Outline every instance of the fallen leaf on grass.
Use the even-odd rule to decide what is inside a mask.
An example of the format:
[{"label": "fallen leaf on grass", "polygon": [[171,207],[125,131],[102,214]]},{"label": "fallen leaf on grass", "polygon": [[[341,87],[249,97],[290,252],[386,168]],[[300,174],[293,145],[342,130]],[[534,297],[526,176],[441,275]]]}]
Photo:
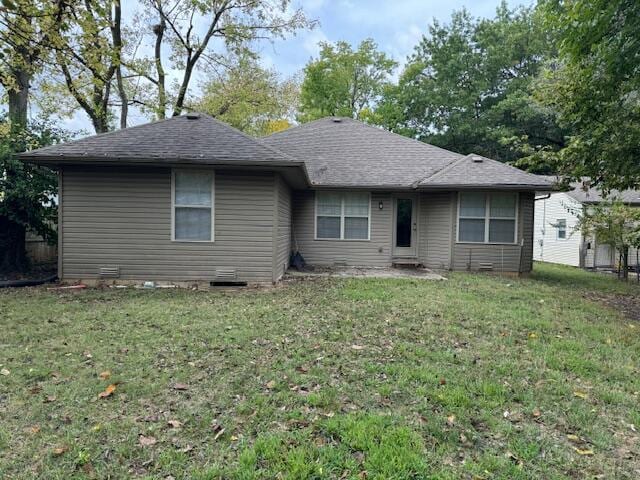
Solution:
[{"label": "fallen leaf on grass", "polygon": [[214,437],[214,441],[216,441],[224,434],[225,430],[225,428],[220,428],[220,429],[216,434]]},{"label": "fallen leaf on grass", "polygon": [[193,446],[191,445],[186,445],[186,446],[178,450],[183,453],[187,453],[193,450]]},{"label": "fallen leaf on grass", "polygon": [[530,332],[528,335],[528,336],[530,339],[534,339],[538,337],[537,333],[533,332]]},{"label": "fallen leaf on grass", "polygon": [[537,408],[535,408],[532,413],[533,417],[538,418],[541,416],[541,411]]},{"label": "fallen leaf on grass", "polygon": [[150,436],[146,436],[141,434],[139,436],[139,444],[143,447],[151,446],[156,444],[157,441],[156,438]]},{"label": "fallen leaf on grass", "polygon": [[310,368],[304,365],[302,365],[297,367],[296,366],[296,370],[301,373],[308,373],[309,369]]},{"label": "fallen leaf on grass", "polygon": [[49,395],[45,397],[44,402],[45,403],[52,403],[56,401],[57,399],[58,398],[54,395]]},{"label": "fallen leaf on grass", "polygon": [[98,394],[98,397],[101,398],[106,398],[112,395],[112,394],[116,389],[116,385],[114,384],[112,384],[108,386],[107,385],[106,389],[102,392]]},{"label": "fallen leaf on grass", "polygon": [[4,376],[6,376],[10,375],[10,371],[8,369],[4,368],[3,368],[0,370],[0,374]]},{"label": "fallen leaf on grass", "polygon": [[440,378],[439,383],[441,385],[445,385],[447,383],[445,378]]},{"label": "fallen leaf on grass", "polygon": [[106,379],[110,378],[111,374],[111,372],[109,371],[104,371],[100,373],[99,376],[102,380],[106,380]]},{"label": "fallen leaf on grass", "polygon": [[354,344],[355,345],[351,345],[351,348],[354,350],[362,350],[366,347],[363,346]]},{"label": "fallen leaf on grass", "polygon": [[276,386],[276,382],[273,380],[271,380],[265,384],[266,388],[271,390],[272,389]]},{"label": "fallen leaf on grass", "polygon": [[574,396],[579,398],[586,399],[588,398],[588,394],[582,391],[576,390],[578,391],[574,391],[573,394]]},{"label": "fallen leaf on grass", "polygon": [[167,423],[170,427],[175,428],[181,428],[183,424],[180,421],[176,420],[169,420]]},{"label": "fallen leaf on grass", "polygon": [[581,449],[577,447],[573,447],[574,450],[580,455],[586,456],[590,456],[594,455],[594,451],[591,449]]},{"label": "fallen leaf on grass", "polygon": [[40,427],[39,425],[34,425],[30,427],[29,427],[26,431],[31,434],[35,434],[39,433],[41,428]]},{"label": "fallen leaf on grass", "polygon": [[183,383],[176,383],[172,386],[174,390],[185,391],[189,389],[189,386]]},{"label": "fallen leaf on grass", "polygon": [[52,453],[53,453],[54,456],[60,456],[67,452],[69,449],[69,447],[65,446],[61,446],[54,448]]},{"label": "fallen leaf on grass", "polygon": [[447,423],[449,426],[453,426],[455,421],[455,415],[449,415],[447,418]]},{"label": "fallen leaf on grass", "polygon": [[578,435],[572,434],[567,434],[566,436],[569,441],[576,442],[580,442],[580,439]]}]

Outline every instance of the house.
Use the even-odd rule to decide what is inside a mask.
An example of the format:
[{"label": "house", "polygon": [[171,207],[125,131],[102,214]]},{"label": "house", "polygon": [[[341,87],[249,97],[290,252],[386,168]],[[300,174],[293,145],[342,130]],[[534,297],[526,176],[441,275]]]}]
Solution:
[{"label": "house", "polygon": [[[618,262],[617,253],[609,246],[599,242],[597,238],[586,237],[576,228],[581,212],[593,205],[601,202],[603,198],[598,190],[582,182],[572,183],[569,191],[552,193],[539,197],[535,203],[534,250],[534,260],[556,263],[592,269],[614,269]],[[628,190],[623,192],[613,192],[611,196],[619,199],[628,204],[640,206],[640,191]],[[637,265],[636,251],[632,248],[629,254],[629,266]],[[554,181],[553,176],[548,179]]]},{"label": "house", "polygon": [[400,263],[419,264],[438,269],[526,272],[532,269],[534,192],[551,187],[545,179],[477,155],[461,155],[345,118],[324,118],[259,140],[250,137],[206,115],[193,113],[23,153],[22,159],[59,170],[59,273],[63,281],[119,281],[272,283],[280,279],[287,268],[291,251],[299,251],[310,265],[349,265],[379,267]]}]

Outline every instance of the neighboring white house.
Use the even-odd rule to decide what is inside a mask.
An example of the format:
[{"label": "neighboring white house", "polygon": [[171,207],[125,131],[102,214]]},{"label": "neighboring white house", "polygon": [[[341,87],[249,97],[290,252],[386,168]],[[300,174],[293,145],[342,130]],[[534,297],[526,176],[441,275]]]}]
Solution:
[{"label": "neighboring white house", "polygon": [[[570,265],[593,269],[598,268],[606,269],[615,268],[618,261],[616,253],[607,245],[598,243],[597,239],[584,237],[580,231],[576,229],[579,213],[590,205],[602,202],[602,197],[595,188],[585,189],[582,184],[572,184],[573,190],[565,192],[557,192],[550,195],[540,195],[535,202],[534,231],[534,249],[533,256],[534,260]],[[613,194],[626,203],[640,206],[640,191],[628,191]],[[632,249],[629,253],[629,265],[636,265],[636,251]]]}]

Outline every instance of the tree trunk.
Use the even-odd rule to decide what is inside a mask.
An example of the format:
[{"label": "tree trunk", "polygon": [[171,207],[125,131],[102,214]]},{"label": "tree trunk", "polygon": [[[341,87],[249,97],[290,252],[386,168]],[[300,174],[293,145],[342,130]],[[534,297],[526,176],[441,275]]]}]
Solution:
[{"label": "tree trunk", "polygon": [[128,100],[126,91],[124,85],[122,74],[122,51],[121,20],[121,5],[120,0],[115,0],[114,5],[114,16],[112,26],[112,34],[113,44],[116,51],[117,57],[116,76],[117,86],[121,102],[120,126],[121,130],[127,127],[128,107]]},{"label": "tree trunk", "polygon": [[628,279],[628,270],[629,250],[629,246],[624,246],[622,252],[622,277],[626,282]]},{"label": "tree trunk", "polygon": [[[0,217],[0,231],[5,233],[0,235],[0,243],[2,250],[0,257],[0,271],[11,272],[24,272],[28,266],[25,247],[26,230],[24,226],[6,217]],[[27,124],[28,103],[31,74],[26,70],[22,69],[12,72],[17,83],[18,90],[8,89],[9,118],[11,123],[11,129],[14,134],[23,130]],[[5,173],[8,180],[15,176],[15,172],[11,169],[7,169]]]},{"label": "tree trunk", "polygon": [[158,80],[157,84],[158,92],[158,103],[156,113],[157,119],[164,119],[166,116],[166,104],[167,100],[166,96],[165,79],[165,72],[162,64],[161,51],[162,44],[164,33],[166,29],[166,23],[164,17],[160,14],[160,23],[154,26],[154,32],[156,36],[154,54],[156,68]]}]

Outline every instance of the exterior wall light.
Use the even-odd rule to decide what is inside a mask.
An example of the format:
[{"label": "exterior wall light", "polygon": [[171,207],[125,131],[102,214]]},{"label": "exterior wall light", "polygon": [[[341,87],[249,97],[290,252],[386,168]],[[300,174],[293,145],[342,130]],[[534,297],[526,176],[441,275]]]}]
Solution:
[{"label": "exterior wall light", "polygon": [[379,210],[383,210],[383,201],[380,201],[378,206],[379,208]]}]

